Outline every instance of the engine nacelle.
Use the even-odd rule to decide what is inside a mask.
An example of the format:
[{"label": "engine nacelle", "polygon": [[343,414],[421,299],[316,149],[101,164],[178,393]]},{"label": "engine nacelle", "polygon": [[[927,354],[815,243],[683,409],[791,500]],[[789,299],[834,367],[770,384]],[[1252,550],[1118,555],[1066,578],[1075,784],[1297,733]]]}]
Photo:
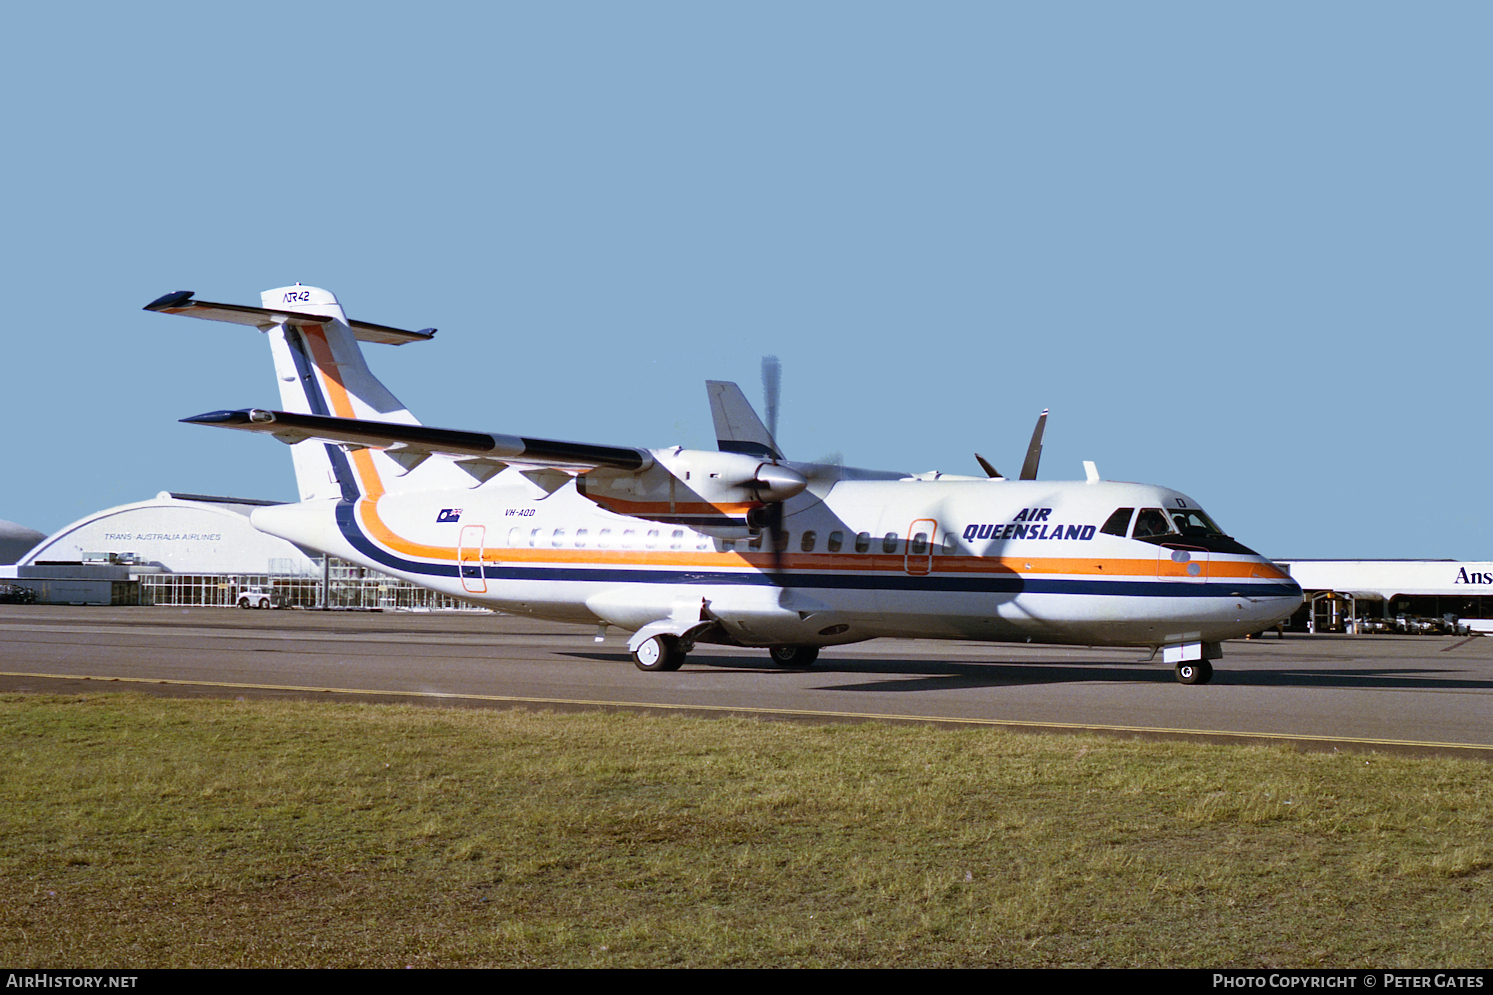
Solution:
[{"label": "engine nacelle", "polygon": [[733,533],[746,528],[748,513],[767,504],[784,501],[802,492],[809,484],[804,476],[791,468],[742,454],[677,448],[651,451],[655,463],[641,473],[599,467],[576,477],[576,491],[606,509],[619,514],[665,523],[686,525],[709,533],[727,529]]}]

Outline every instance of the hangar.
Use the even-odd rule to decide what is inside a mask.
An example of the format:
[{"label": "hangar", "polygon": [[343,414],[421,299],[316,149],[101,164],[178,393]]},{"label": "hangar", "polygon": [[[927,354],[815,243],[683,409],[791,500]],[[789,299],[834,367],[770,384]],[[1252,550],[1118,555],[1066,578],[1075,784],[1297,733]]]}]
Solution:
[{"label": "hangar", "polygon": [[472,608],[467,604],[372,570],[309,551],[253,528],[248,516],[255,508],[280,502],[161,492],[155,498],[95,512],[35,544],[11,566],[0,566],[0,581],[32,589],[40,602],[118,605],[273,605],[278,607],[389,608]]},{"label": "hangar", "polygon": [[26,553],[40,542],[46,538],[44,533],[8,521],[0,520],[0,565],[14,564]]}]

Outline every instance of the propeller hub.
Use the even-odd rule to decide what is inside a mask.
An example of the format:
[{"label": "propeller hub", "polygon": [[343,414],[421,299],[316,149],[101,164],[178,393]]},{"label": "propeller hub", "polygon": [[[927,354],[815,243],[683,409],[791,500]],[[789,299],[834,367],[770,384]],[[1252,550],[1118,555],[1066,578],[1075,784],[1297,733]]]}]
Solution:
[{"label": "propeller hub", "polygon": [[747,486],[754,490],[758,499],[768,503],[784,501],[802,492],[808,485],[807,479],[801,474],[790,468],[775,463],[763,463],[758,468],[753,478]]}]

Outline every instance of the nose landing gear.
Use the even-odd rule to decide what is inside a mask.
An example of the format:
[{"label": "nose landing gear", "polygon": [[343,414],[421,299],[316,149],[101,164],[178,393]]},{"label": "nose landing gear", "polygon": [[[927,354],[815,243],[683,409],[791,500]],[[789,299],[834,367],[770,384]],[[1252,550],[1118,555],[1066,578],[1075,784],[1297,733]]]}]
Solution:
[{"label": "nose landing gear", "polygon": [[1196,685],[1207,684],[1213,677],[1213,668],[1210,662],[1205,659],[1203,660],[1179,662],[1175,667],[1178,682],[1187,685]]}]

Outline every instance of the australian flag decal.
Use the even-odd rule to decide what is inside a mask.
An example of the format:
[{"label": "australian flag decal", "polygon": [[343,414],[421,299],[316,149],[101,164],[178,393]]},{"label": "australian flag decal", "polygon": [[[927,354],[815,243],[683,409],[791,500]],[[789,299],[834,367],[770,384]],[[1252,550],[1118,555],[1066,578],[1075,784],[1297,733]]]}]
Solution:
[{"label": "australian flag decal", "polygon": [[441,509],[435,522],[440,523],[454,523],[459,521],[463,509]]}]

